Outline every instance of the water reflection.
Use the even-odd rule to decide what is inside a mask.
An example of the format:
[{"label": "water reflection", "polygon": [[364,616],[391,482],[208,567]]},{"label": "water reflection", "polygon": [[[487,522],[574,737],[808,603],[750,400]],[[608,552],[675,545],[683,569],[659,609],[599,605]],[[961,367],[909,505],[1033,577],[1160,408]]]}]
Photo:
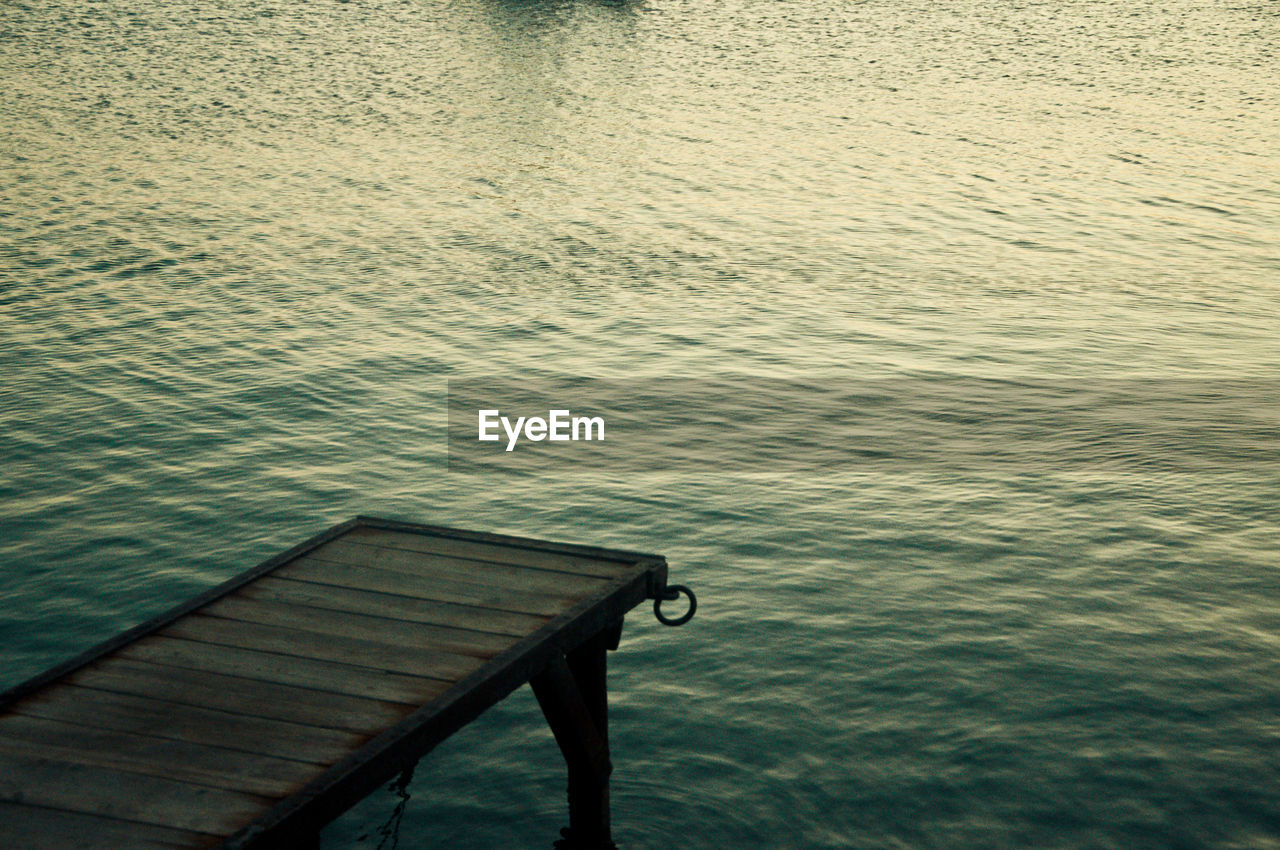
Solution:
[{"label": "water reflection", "polygon": [[[1159,407],[1123,435],[1196,463],[1082,468],[1056,439],[1029,432],[1043,463],[959,464],[945,451],[928,464],[756,469],[737,479],[672,468],[613,474],[454,475],[445,471],[444,379],[562,375],[779,377],[807,387],[876,380],[1073,382],[1175,380],[1213,392],[1225,376],[1280,379],[1276,358],[1277,102],[1276,16],[1200,2],[1045,4],[977,0],[832,2],[653,0],[638,3],[361,0],[358,4],[249,0],[228,5],[43,2],[8,6],[0,62],[0,181],[9,191],[1,225],[0,509],[0,627],[9,677],[41,669],[297,540],[299,532],[364,512],[664,552],[702,589],[703,610],[677,649],[637,628],[617,669],[615,715],[627,767],[617,777],[619,840],[626,847],[684,847],[1017,846],[1264,846],[1273,839],[1279,777],[1268,746],[1276,649],[1276,478],[1236,419],[1186,428]],[[431,766],[406,814],[406,838],[464,848],[520,846],[560,825],[562,768],[534,707],[513,704]],[[914,450],[911,421],[887,412],[876,437]],[[983,395],[963,390],[969,425],[989,435]],[[658,417],[707,398],[644,398]],[[1088,419],[1071,436],[1085,442],[1113,426]]]}]

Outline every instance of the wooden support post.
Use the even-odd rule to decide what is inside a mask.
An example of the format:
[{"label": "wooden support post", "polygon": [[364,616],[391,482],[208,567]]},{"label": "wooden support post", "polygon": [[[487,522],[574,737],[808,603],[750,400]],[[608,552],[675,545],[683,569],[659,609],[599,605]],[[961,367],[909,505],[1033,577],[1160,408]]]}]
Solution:
[{"label": "wooden support post", "polygon": [[[570,817],[569,849],[608,850],[614,847],[611,836],[610,807],[610,792],[607,773],[598,780],[570,769],[568,776],[568,789]],[[584,700],[594,729],[599,738],[605,763],[609,764],[607,669],[607,653],[611,640],[607,630],[589,639],[568,655],[567,662]],[[577,839],[580,834],[583,841],[579,844]]]},{"label": "wooden support post", "polygon": [[610,827],[608,778],[612,768],[609,758],[607,716],[606,652],[617,645],[620,625],[604,630],[565,656],[556,652],[544,670],[529,681],[566,761],[568,769],[569,827],[563,840],[555,845],[566,850],[614,850]]}]

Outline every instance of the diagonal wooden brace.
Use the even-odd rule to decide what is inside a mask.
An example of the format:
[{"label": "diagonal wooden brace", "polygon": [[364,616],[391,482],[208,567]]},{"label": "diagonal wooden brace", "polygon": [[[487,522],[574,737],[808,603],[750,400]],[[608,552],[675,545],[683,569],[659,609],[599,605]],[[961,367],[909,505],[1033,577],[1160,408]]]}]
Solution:
[{"label": "diagonal wooden brace", "polygon": [[598,729],[591,710],[563,653],[555,651],[541,673],[531,678],[530,684],[572,774],[586,770],[599,782],[605,782],[612,771],[607,740]]},{"label": "diagonal wooden brace", "polygon": [[617,646],[621,628],[621,619],[581,643],[566,655],[555,650],[540,673],[529,681],[566,760],[568,772],[569,825],[555,845],[560,850],[618,850],[611,839],[609,776],[612,770],[608,745],[607,651]]}]

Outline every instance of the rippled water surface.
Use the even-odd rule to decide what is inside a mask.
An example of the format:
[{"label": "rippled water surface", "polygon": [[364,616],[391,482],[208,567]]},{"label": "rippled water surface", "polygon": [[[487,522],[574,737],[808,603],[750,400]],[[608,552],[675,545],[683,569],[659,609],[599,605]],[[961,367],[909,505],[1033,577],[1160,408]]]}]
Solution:
[{"label": "rippled water surface", "polygon": [[[0,25],[0,685],[11,685],[339,520],[362,513],[661,552],[703,601],[694,623],[671,631],[637,611],[612,662],[615,835],[622,848],[1280,847],[1280,579],[1277,438],[1280,387],[1280,16],[1274,3],[978,0],[515,2],[511,0],[155,3],[6,0]],[[788,464],[785,428],[768,447],[710,434],[698,462],[632,468],[447,471],[447,380],[559,380],[569,375],[646,383],[640,419],[708,409],[703,380],[804,388],[855,406],[870,387],[898,398],[869,423],[878,462],[828,449],[821,464]],[[547,848],[564,818],[562,763],[527,690],[494,709],[419,765],[401,831],[403,846]],[[396,798],[374,796],[326,830],[325,847],[371,847]],[[1008,388],[1035,385],[1138,400],[1076,421]],[[921,440],[953,446],[960,424],[1005,462],[968,448],[914,463]],[[768,392],[754,410],[784,419],[799,396]],[[800,418],[795,445],[814,445],[819,420]]]}]

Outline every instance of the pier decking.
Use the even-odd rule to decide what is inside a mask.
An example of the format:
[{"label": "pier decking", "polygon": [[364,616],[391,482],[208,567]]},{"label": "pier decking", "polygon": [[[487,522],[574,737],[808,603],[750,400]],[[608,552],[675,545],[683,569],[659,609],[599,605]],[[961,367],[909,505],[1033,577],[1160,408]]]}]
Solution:
[{"label": "pier decking", "polygon": [[344,523],[0,696],[0,847],[10,850],[33,848],[314,848],[321,827],[525,682],[530,682],[569,765],[570,847],[609,848],[607,709],[604,653],[616,646],[624,614],[646,599],[670,598],[665,560],[660,556],[529,540],[360,517]]}]

